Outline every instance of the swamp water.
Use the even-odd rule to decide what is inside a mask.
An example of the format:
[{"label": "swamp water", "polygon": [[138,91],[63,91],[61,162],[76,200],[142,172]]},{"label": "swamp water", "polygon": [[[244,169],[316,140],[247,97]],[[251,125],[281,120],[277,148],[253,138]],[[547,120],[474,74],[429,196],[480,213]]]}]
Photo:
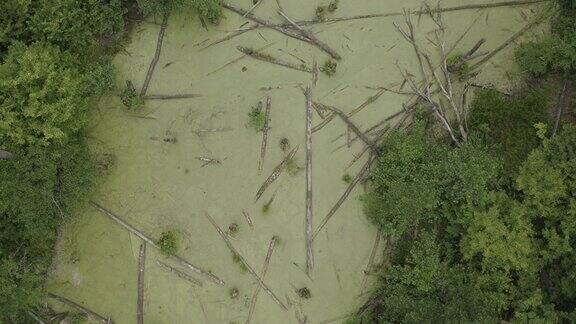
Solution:
[{"label": "swamp water", "polygon": [[[258,283],[234,261],[232,253],[205,216],[207,211],[225,231],[231,223],[239,224],[239,231],[230,241],[256,272],[261,272],[270,239],[275,235],[281,239],[271,258],[265,282],[289,309],[284,311],[261,289],[252,319],[253,323],[298,323],[297,316],[306,316],[309,323],[340,322],[366,300],[375,278],[369,276],[367,286],[361,287],[377,231],[363,214],[359,197],[364,189],[359,184],[314,241],[315,267],[309,278],[305,273],[305,209],[306,175],[304,170],[293,176],[283,173],[266,191],[258,202],[254,203],[254,194],[284,155],[279,145],[280,138],[287,137],[292,146],[300,145],[296,157],[300,166],[305,167],[305,99],[300,86],[311,85],[311,74],[281,67],[247,57],[216,72],[221,66],[242,55],[236,46],[259,48],[271,44],[264,53],[298,64],[300,59],[312,66],[314,59],[320,65],[330,57],[317,48],[269,29],[257,29],[208,48],[203,47],[237,29],[247,20],[225,9],[226,17],[220,25],[204,29],[192,13],[181,12],[170,17],[160,58],[147,94],[172,94],[193,93],[202,95],[193,99],[147,101],[145,108],[136,114],[124,110],[118,97],[104,98],[92,115],[89,139],[94,150],[114,155],[114,165],[100,181],[91,198],[156,240],[165,230],[177,230],[180,241],[180,255],[195,265],[212,272],[227,283],[223,286],[216,285],[174,263],[149,245],[146,259],[144,317],[145,323],[242,323],[246,321],[251,297]],[[54,271],[49,282],[49,290],[79,303],[120,323],[134,323],[136,319],[137,284],[139,239],[93,208],[87,207],[75,221],[64,228]],[[388,86],[403,81],[396,63],[417,75],[418,67],[413,49],[394,28],[393,23],[403,24],[405,18],[397,16],[314,25],[312,31],[342,56],[335,75],[331,78],[321,73],[313,94],[313,99],[349,112],[379,91],[367,87]],[[362,148],[360,141],[336,150],[346,142],[346,125],[337,118],[313,135],[313,191],[314,229],[348,187],[342,179],[344,173],[357,174],[367,155],[345,172],[346,166]],[[485,50],[494,49],[529,22],[541,5],[456,11],[443,14],[450,46],[472,24],[471,30],[458,45],[457,52],[465,52],[481,38],[486,38]],[[159,25],[146,22],[136,27],[126,51],[115,58],[120,85],[129,78],[139,90],[155,51]],[[421,0],[341,0],[337,11],[327,17],[394,12],[421,8]],[[400,110],[409,97],[386,92],[351,119],[363,130]],[[262,174],[257,175],[262,135],[247,127],[248,112],[269,94],[272,100],[268,146]],[[506,48],[483,67],[477,83],[498,81],[499,88],[508,87],[508,71],[498,62],[511,62],[511,48]],[[294,0],[282,2],[285,11],[293,20],[313,19],[316,5],[329,3]],[[195,286],[158,266],[157,259],[179,268],[204,282],[202,287]],[[413,16],[420,44],[430,47],[425,38],[435,27],[430,18]],[[264,1],[253,13],[273,21],[281,21],[275,1]],[[304,300],[296,295],[295,288],[308,287],[312,298]],[[221,164],[203,165],[196,157],[209,157],[221,160]],[[472,1],[441,1],[442,7],[466,5]],[[254,225],[253,231],[244,219],[243,209],[251,215]],[[236,5],[249,9],[251,0],[236,0]],[[267,214],[261,209],[273,196],[273,201]],[[229,293],[234,286],[240,292],[233,300]],[[381,261],[382,243],[373,262]],[[166,136],[175,137],[176,143],[163,142]],[[322,120],[314,111],[314,126]],[[536,31],[527,32],[526,37],[533,37]],[[492,3],[478,0],[473,3]]]}]

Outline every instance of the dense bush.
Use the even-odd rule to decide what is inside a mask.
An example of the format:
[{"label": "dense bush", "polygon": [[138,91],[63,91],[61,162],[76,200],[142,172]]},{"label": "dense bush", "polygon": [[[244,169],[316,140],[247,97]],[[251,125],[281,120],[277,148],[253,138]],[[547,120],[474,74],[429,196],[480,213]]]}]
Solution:
[{"label": "dense bush", "polygon": [[137,0],[138,6],[145,15],[156,14],[163,15],[177,10],[186,9],[193,9],[200,17],[205,18],[212,23],[215,24],[219,23],[223,16],[222,9],[218,0]]},{"label": "dense bush", "polygon": [[425,322],[442,323],[517,321],[528,322],[574,322],[576,318],[576,240],[576,211],[573,206],[576,200],[576,127],[567,127],[552,139],[546,139],[531,152],[519,169],[515,188],[511,189],[513,196],[502,189],[496,180],[500,175],[497,160],[491,157],[481,146],[468,144],[458,148],[444,148],[426,140],[418,126],[412,134],[396,133],[384,144],[383,155],[372,172],[371,189],[364,199],[368,216],[396,243],[389,260],[391,265],[383,270],[381,287],[352,322],[361,323],[420,323]]},{"label": "dense bush", "polygon": [[547,123],[549,119],[547,112],[549,99],[545,90],[531,89],[533,90],[522,90],[510,98],[496,90],[486,90],[478,91],[471,105],[471,110],[469,118],[470,129],[481,137],[485,143],[491,145],[494,155],[502,158],[504,165],[504,174],[512,177],[517,173],[517,169],[520,164],[532,150],[539,145],[540,141],[534,128],[537,123]]}]

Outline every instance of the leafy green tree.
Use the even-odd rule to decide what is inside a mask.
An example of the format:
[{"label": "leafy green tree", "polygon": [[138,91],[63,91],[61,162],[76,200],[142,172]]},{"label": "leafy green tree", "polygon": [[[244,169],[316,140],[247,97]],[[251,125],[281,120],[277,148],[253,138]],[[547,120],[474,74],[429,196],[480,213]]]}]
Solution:
[{"label": "leafy green tree", "polygon": [[21,44],[11,47],[5,61],[0,67],[0,142],[16,145],[42,144],[46,145],[65,141],[72,134],[78,131],[84,124],[86,119],[87,101],[84,95],[84,85],[82,77],[70,63],[72,58],[55,47],[44,43],[37,43],[27,47]]}]

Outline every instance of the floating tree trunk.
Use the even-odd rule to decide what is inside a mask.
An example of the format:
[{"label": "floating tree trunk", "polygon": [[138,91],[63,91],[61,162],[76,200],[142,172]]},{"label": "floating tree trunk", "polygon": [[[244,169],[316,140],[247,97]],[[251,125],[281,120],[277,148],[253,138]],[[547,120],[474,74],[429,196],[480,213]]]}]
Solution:
[{"label": "floating tree trunk", "polygon": [[314,266],[313,241],[312,235],[313,231],[313,227],[312,223],[313,219],[313,207],[312,178],[312,102],[312,92],[309,86],[305,91],[306,103],[306,181],[306,215],[305,222],[306,226],[305,229],[306,245],[306,270],[308,275],[310,275]]},{"label": "floating tree trunk", "polygon": [[138,276],[137,293],[138,291],[137,298],[137,324],[143,324],[144,322],[144,278],[145,270],[146,248],[146,242],[144,242],[140,245],[139,256]]},{"label": "floating tree trunk", "polygon": [[69,306],[90,317],[102,323],[111,323],[111,320],[75,302],[64,297],[51,293],[47,293],[48,297],[49,297]]},{"label": "floating tree trunk", "polygon": [[263,167],[266,151],[268,137],[270,117],[271,103],[271,97],[267,96],[266,102],[265,117],[265,121],[264,126],[262,131],[263,135],[261,147],[261,151],[260,158],[258,166],[258,174],[261,174]]},{"label": "floating tree trunk", "polygon": [[[263,279],[265,279],[270,261],[272,254],[277,243],[277,238],[273,237],[270,241],[267,254],[261,271],[259,276]],[[248,324],[251,319],[259,293],[262,287],[259,283],[252,296],[249,308],[248,317],[246,323]]]}]

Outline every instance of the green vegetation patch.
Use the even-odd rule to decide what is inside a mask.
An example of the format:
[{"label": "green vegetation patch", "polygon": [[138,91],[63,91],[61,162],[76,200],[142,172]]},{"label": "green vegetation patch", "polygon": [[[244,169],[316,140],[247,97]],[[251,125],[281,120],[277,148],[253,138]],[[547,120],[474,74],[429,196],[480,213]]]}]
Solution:
[{"label": "green vegetation patch", "polygon": [[173,255],[177,253],[179,247],[177,234],[175,231],[171,230],[172,231],[167,231],[163,232],[157,242],[157,244],[160,248],[161,252],[166,255]]}]

